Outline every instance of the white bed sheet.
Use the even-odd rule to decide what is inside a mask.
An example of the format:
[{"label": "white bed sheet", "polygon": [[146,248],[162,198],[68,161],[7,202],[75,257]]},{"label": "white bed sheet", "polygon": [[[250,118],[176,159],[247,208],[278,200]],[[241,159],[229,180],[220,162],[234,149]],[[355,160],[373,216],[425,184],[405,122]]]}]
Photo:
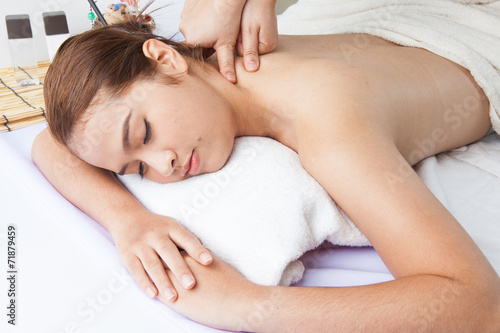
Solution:
[{"label": "white bed sheet", "polygon": [[[30,159],[33,138],[46,126],[42,124],[0,135],[0,174],[4,176],[0,189],[0,201],[2,205],[2,216],[0,226],[0,304],[8,304],[7,264],[7,225],[16,225],[16,264],[17,274],[16,297],[16,326],[8,325],[5,306],[1,317],[0,332],[104,332],[108,331],[131,332],[215,332],[219,331],[195,323],[155,300],[149,299],[137,286],[121,263],[109,234],[96,222],[63,198],[42,175]],[[297,285],[304,286],[353,286],[387,281],[393,278],[373,248],[333,248],[324,246],[303,256],[306,271],[303,278]]]}]

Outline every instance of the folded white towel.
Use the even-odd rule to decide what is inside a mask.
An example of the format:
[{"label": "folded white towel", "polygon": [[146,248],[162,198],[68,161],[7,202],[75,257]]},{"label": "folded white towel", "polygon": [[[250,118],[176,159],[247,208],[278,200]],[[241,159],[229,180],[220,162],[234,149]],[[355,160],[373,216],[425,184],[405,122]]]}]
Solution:
[{"label": "folded white towel", "polygon": [[326,240],[335,244],[357,246],[371,245],[332,200],[326,191],[304,170],[296,153],[285,146],[269,138],[245,137],[236,140],[233,152],[223,169],[214,173],[197,176],[177,183],[161,184],[141,179],[136,175],[120,176],[121,182],[134,194],[145,207],[156,213],[173,217],[193,233],[212,251],[222,259],[231,264],[250,280],[263,285],[288,285],[299,280],[302,276],[304,268],[301,262],[296,260],[305,252],[315,248]]}]

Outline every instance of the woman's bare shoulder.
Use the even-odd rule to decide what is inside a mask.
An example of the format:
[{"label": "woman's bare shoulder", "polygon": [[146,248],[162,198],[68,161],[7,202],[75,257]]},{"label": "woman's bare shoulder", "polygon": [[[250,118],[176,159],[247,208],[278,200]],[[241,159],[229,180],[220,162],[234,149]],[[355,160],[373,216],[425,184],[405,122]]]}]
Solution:
[{"label": "woman's bare shoulder", "polygon": [[331,34],[327,35],[280,35],[278,45],[274,52],[286,52],[299,53],[306,56],[331,58],[332,57],[341,57],[345,60],[350,60],[351,56],[360,54],[371,48],[385,46],[396,46],[396,44],[375,36],[364,34]]}]

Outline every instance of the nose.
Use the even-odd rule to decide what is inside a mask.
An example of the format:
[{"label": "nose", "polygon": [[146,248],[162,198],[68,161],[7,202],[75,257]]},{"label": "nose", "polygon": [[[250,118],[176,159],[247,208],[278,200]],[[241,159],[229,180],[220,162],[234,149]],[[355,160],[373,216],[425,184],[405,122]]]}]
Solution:
[{"label": "nose", "polygon": [[145,159],[145,162],[159,173],[164,176],[170,176],[175,168],[175,162],[177,157],[175,153],[171,150],[161,150],[163,151],[150,152],[149,156]]}]

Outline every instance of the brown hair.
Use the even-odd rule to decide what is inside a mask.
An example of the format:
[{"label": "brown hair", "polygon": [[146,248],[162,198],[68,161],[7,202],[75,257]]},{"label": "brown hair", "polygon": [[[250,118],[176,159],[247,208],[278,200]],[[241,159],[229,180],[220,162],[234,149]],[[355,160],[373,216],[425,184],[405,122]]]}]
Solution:
[{"label": "brown hair", "polygon": [[[191,47],[184,43],[179,43],[152,33],[147,26],[131,21],[87,31],[69,38],[61,45],[54,59],[47,72],[44,84],[44,95],[48,125],[53,137],[63,144],[68,145],[76,125],[92,102],[98,91],[103,88],[109,91],[115,96],[119,96],[136,80],[155,79],[157,72],[155,66],[143,53],[142,48],[144,42],[149,39],[157,39],[176,49],[182,55],[203,61],[204,49],[200,47]],[[173,84],[177,83],[174,77],[168,80]]]}]

